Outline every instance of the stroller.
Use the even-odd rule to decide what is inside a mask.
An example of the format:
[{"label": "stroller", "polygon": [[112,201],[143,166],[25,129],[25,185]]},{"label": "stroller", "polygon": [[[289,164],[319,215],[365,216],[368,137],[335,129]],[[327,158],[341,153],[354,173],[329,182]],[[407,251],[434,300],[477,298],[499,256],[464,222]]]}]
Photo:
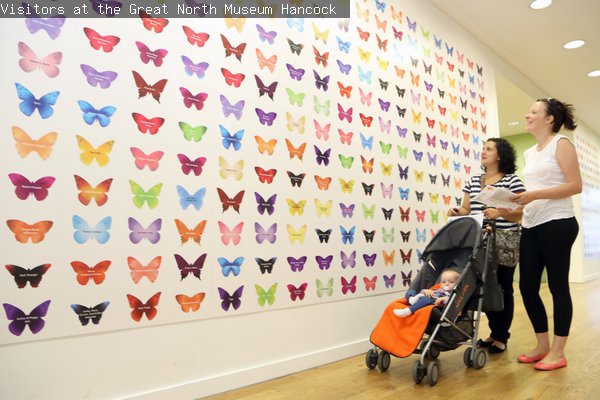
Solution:
[{"label": "stroller", "polygon": [[[476,346],[480,319],[482,311],[497,311],[502,309],[502,293],[496,277],[497,264],[492,256],[491,249],[495,243],[493,233],[482,229],[478,222],[472,218],[459,218],[442,227],[426,247],[421,257],[422,267],[409,287],[417,292],[436,283],[443,269],[452,268],[461,274],[444,308],[430,306],[420,309],[408,318],[400,318],[394,315],[393,310],[402,307],[406,307],[406,299],[394,301],[387,307],[372,333],[370,338],[374,346],[366,354],[366,365],[370,369],[377,367],[383,372],[390,367],[390,354],[399,357],[406,357],[412,354],[421,354],[420,359],[415,361],[412,368],[412,376],[415,383],[420,383],[427,375],[429,386],[436,385],[439,375],[439,368],[437,359],[441,351],[453,350],[462,345],[468,346],[464,353],[464,365],[480,370],[486,363],[486,353]],[[427,367],[425,363],[426,358],[431,359]]]}]

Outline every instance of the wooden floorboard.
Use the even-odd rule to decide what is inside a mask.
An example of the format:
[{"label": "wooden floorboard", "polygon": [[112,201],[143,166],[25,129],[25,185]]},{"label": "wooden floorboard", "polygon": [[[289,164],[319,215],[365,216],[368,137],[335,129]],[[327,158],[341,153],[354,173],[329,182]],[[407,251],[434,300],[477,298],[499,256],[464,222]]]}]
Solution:
[{"label": "wooden floorboard", "polygon": [[[432,387],[427,384],[427,378],[420,384],[415,384],[412,378],[412,365],[419,355],[413,355],[404,359],[392,358],[390,369],[384,373],[366,368],[363,354],[334,363],[207,398],[211,400],[292,400],[315,399],[372,400],[424,399],[465,400],[496,399],[503,400],[524,399],[597,400],[600,395],[600,279],[583,284],[571,284],[571,291],[574,303],[574,316],[566,352],[568,367],[560,370],[545,372],[534,370],[532,364],[521,364],[516,361],[517,356],[532,348],[535,341],[533,332],[519,295],[516,295],[515,317],[508,349],[503,354],[489,355],[485,367],[479,370],[465,367],[463,360],[464,345],[455,350],[441,353],[438,384]],[[542,293],[552,325],[552,313],[551,298],[547,286],[543,284]],[[489,329],[484,315],[481,322],[480,337],[487,336]],[[518,283],[514,286],[518,293]]]}]

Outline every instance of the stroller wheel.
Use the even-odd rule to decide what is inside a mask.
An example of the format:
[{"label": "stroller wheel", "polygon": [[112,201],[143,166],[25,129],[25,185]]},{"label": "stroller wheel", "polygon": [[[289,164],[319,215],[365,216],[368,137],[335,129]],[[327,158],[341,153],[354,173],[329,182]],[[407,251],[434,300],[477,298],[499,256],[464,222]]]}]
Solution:
[{"label": "stroller wheel", "polygon": [[469,347],[465,350],[463,359],[465,366],[470,367],[474,366],[473,365],[473,361],[471,359],[471,357],[473,349],[472,347]]},{"label": "stroller wheel", "polygon": [[416,360],[413,364],[412,371],[412,375],[414,382],[418,384],[422,381],[426,374],[426,370],[425,365],[421,364],[419,360]]},{"label": "stroller wheel", "polygon": [[487,358],[486,353],[483,349],[476,349],[473,364],[473,368],[478,369],[480,369],[484,367],[486,363]]},{"label": "stroller wheel", "polygon": [[427,370],[427,376],[429,385],[432,386],[436,385],[439,375],[439,369],[438,364],[435,360],[428,365]]},{"label": "stroller wheel", "polygon": [[382,351],[381,353],[380,351],[378,358],[378,362],[377,364],[380,371],[383,372],[387,371],[389,369],[391,361],[390,353],[386,351]]},{"label": "stroller wheel", "polygon": [[367,351],[365,359],[366,364],[367,368],[371,370],[375,368],[377,366],[378,362],[378,354],[377,349],[373,348]]}]

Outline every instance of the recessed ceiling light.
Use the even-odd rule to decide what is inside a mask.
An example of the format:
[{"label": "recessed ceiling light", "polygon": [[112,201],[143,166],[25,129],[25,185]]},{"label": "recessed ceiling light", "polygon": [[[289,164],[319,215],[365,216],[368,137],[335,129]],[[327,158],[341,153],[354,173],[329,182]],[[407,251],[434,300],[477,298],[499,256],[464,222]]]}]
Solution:
[{"label": "recessed ceiling light", "polygon": [[511,121],[513,122],[509,122],[508,125],[510,126],[514,126],[519,125],[519,122],[517,121]]},{"label": "recessed ceiling light", "polygon": [[575,49],[581,47],[585,44],[585,41],[581,40],[575,40],[567,43],[562,46],[566,49]]},{"label": "recessed ceiling light", "polygon": [[551,5],[552,4],[552,0],[535,0],[530,4],[530,8],[538,10],[541,9],[543,9]]},{"label": "recessed ceiling light", "polygon": [[596,71],[592,71],[587,74],[587,76],[592,77],[600,77],[600,70],[594,70]]}]

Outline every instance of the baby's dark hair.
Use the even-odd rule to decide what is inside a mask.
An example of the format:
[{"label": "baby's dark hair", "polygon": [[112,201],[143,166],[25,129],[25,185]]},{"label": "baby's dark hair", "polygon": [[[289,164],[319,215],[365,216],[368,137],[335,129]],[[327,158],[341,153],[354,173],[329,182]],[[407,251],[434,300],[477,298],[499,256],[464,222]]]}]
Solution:
[{"label": "baby's dark hair", "polygon": [[577,125],[574,115],[574,108],[572,104],[562,102],[553,98],[544,98],[536,100],[545,104],[547,115],[552,115],[554,119],[552,130],[554,133],[558,133],[563,125],[568,130],[572,130],[576,129]]},{"label": "baby's dark hair", "polygon": [[510,142],[503,138],[491,138],[487,140],[495,143],[499,159],[498,166],[499,171],[505,174],[514,174],[516,170],[516,152],[514,148]]}]

